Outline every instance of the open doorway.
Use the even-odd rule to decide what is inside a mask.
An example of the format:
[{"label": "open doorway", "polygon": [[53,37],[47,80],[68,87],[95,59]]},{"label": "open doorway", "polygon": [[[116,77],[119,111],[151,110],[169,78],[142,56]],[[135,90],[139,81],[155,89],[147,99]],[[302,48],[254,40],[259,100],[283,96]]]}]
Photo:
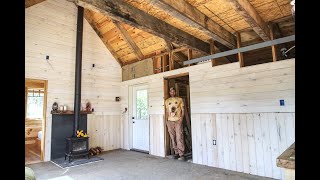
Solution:
[{"label": "open doorway", "polygon": [[44,150],[45,142],[44,144],[45,132],[46,107],[47,97],[47,81],[45,80],[26,79],[25,82],[25,164],[30,164],[37,163],[43,161],[44,157]]},{"label": "open doorway", "polygon": [[[183,131],[185,147],[185,159],[189,161],[190,160],[192,160],[192,145],[191,132],[190,99],[190,92],[189,79],[189,75],[188,73],[184,73],[179,75],[169,76],[164,78],[164,99],[166,99],[170,97],[169,93],[169,89],[173,86],[176,90],[176,97],[178,97],[182,98],[184,102],[185,108],[184,107],[185,115],[183,121]],[[166,156],[170,155],[174,155],[174,151],[171,140],[169,135],[167,126],[165,126],[165,154]],[[165,111],[165,120],[166,122],[167,114],[166,109]]]}]

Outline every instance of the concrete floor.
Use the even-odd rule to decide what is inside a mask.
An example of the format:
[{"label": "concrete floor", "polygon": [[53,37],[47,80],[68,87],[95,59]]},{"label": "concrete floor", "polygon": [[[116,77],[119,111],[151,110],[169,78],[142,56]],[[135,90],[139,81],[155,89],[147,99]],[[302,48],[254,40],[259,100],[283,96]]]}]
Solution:
[{"label": "concrete floor", "polygon": [[[184,180],[199,179],[203,180],[207,179],[222,180],[270,180],[270,178],[261,177],[252,175],[205,166],[171,159],[158,157],[142,153],[123,150],[108,151],[100,155],[105,160],[97,162],[83,165],[66,169],[62,169],[51,162],[43,162],[26,166],[34,170],[37,180],[46,179],[57,178],[55,180],[61,179],[70,180],[102,180],[113,179],[111,180],[120,179],[140,179],[163,180],[169,180],[173,179],[178,180]],[[58,178],[56,177],[64,177],[62,178]]]}]

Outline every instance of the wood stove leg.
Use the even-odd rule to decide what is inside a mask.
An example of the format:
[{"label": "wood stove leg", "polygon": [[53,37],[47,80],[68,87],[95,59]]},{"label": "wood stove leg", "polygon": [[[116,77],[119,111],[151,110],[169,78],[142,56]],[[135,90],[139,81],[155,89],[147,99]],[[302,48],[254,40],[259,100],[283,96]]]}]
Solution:
[{"label": "wood stove leg", "polygon": [[89,154],[87,155],[88,157],[89,160]]}]

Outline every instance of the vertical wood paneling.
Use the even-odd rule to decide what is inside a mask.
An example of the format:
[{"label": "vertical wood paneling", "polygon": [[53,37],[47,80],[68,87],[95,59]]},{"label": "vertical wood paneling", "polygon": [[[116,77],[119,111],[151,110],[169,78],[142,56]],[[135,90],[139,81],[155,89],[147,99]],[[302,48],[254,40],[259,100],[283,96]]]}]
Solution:
[{"label": "vertical wood paneling", "polygon": [[201,128],[198,128],[200,120],[200,114],[191,114],[191,121],[192,127],[191,125],[192,133],[192,153],[193,163],[199,164],[198,163],[199,141],[198,137],[199,129]]},{"label": "vertical wood paneling", "polygon": [[234,124],[233,114],[227,114],[227,118],[228,134],[229,150],[229,157],[230,169],[236,171],[236,155],[235,146],[234,133],[234,129],[233,122]]},{"label": "vertical wood paneling", "polygon": [[153,114],[151,114],[149,115],[150,119],[150,139],[149,137],[150,143],[150,147],[149,154],[153,154],[152,155],[164,157],[165,156],[164,149],[164,130],[163,115]]},{"label": "vertical wood paneling", "polygon": [[197,156],[197,162],[198,164],[202,164],[202,152],[203,154],[202,145],[202,138],[201,134],[203,130],[202,128],[201,130],[201,114],[199,114],[197,118],[196,127],[196,138],[198,151]]},{"label": "vertical wood paneling", "polygon": [[101,147],[106,151],[120,148],[120,130],[119,132],[120,126],[120,116],[112,115],[89,115],[87,120],[88,124],[88,133],[90,138],[89,139],[89,146],[92,147],[100,146]]},{"label": "vertical wood paneling", "polygon": [[280,153],[286,150],[287,147],[289,147],[288,143],[287,145],[286,129],[285,114],[281,113],[276,113],[277,124],[277,128],[279,139],[279,151]]},{"label": "vertical wood paneling", "polygon": [[247,118],[246,114],[240,114],[240,119],[241,143],[242,156],[243,164],[243,172],[248,173],[250,172],[250,168],[249,163],[250,165],[249,156],[249,147],[248,136],[247,131],[248,133],[247,126]]},{"label": "vertical wood paneling", "polygon": [[262,140],[263,150],[264,168],[265,176],[270,177],[272,177],[272,163],[271,148],[270,135],[269,124],[269,120],[267,114],[268,113],[261,113],[260,116],[261,126]]},{"label": "vertical wood paneling", "polygon": [[165,132],[164,130],[165,126],[164,117],[163,115],[158,115],[159,119],[159,128],[158,126],[159,130],[159,156],[164,157],[165,155],[165,140],[164,142],[165,137],[164,132]]},{"label": "vertical wood paneling", "polygon": [[249,172],[252,174],[257,174],[257,166],[256,155],[255,142],[254,125],[253,118],[253,114],[247,114],[247,132],[249,147]]},{"label": "vertical wood paneling", "polygon": [[287,113],[283,115],[285,116],[285,118],[286,126],[285,124],[286,134],[287,142],[287,146],[289,146],[294,143],[295,139],[295,131],[294,126],[295,122],[294,121],[293,114],[291,113]]},{"label": "vertical wood paneling", "polygon": [[150,149],[149,154],[155,154],[154,141],[155,141],[154,139],[155,135],[154,132],[153,123],[152,121],[156,120],[150,115],[149,114],[150,124],[150,128],[149,132],[150,136],[149,141],[150,139]]},{"label": "vertical wood paneling", "polygon": [[[276,113],[277,124],[277,128],[279,141],[278,140],[279,146],[279,155],[286,150],[289,145],[287,143],[286,129],[285,114],[283,113]],[[284,178],[284,172],[282,171],[280,171],[282,179]]]},{"label": "vertical wood paneling", "polygon": [[224,134],[223,136],[222,123],[222,114],[216,114],[216,118],[217,134],[217,140],[218,156],[218,161],[219,161],[218,165],[220,165],[217,167],[221,168],[225,168],[224,161],[224,147],[223,149],[224,145],[223,138]]},{"label": "vertical wood paneling", "polygon": [[261,176],[263,176],[265,175],[264,168],[264,163],[263,150],[262,139],[261,130],[260,113],[254,113],[253,115],[254,133],[254,139],[256,154],[257,170],[257,174]]},{"label": "vertical wood paneling", "polygon": [[267,114],[269,125],[270,136],[271,148],[271,154],[272,160],[271,158],[272,168],[272,177],[279,179],[281,178],[281,170],[280,168],[276,166],[276,158],[280,155],[279,144],[279,139],[277,126],[276,113],[269,113]]},{"label": "vertical wood paneling", "polygon": [[[214,135],[214,131],[216,131],[215,122],[215,114],[207,114],[206,127],[205,125],[206,131],[206,147],[207,161],[207,165],[209,166],[213,166],[214,163],[216,163],[216,158],[217,160],[216,154],[217,150],[216,152],[214,149],[215,148],[212,142],[212,140],[216,139],[216,137]],[[215,166],[216,168],[216,165]]]},{"label": "vertical wood paneling", "polygon": [[[193,138],[201,141],[197,145],[193,144],[193,151],[195,160],[195,163],[226,169],[263,176],[281,179],[282,175],[281,169],[276,166],[276,158],[282,153],[279,149],[280,146],[284,147],[288,145],[287,141],[291,138],[294,142],[294,113],[269,113],[237,114],[222,114],[212,114],[210,115],[217,118],[211,118],[206,114],[192,114],[193,121],[200,119],[199,123],[193,123],[191,127],[195,130]],[[203,150],[201,143],[204,143],[203,137],[206,139],[207,150]],[[214,138],[217,140],[217,146],[210,147]],[[280,139],[281,135],[283,137],[284,132],[286,135],[286,141]],[[205,128],[201,127],[205,124]],[[214,160],[216,156],[216,163]],[[205,136],[203,133],[205,130]],[[200,135],[202,137],[196,137]],[[215,153],[215,147],[217,151]]]},{"label": "vertical wood paneling", "polygon": [[241,137],[242,139],[241,132],[241,123],[244,123],[240,121],[240,114],[234,114],[233,116],[234,136],[235,142],[236,160],[236,171],[243,172],[243,160],[242,146],[242,142]]},{"label": "vertical wood paneling", "polygon": [[231,169],[230,160],[229,144],[228,131],[228,123],[227,118],[228,114],[221,114],[222,122],[222,131],[223,145],[224,159],[224,163],[225,169]]},{"label": "vertical wood paneling", "polygon": [[[212,153],[212,162],[213,160],[212,165],[214,167],[219,167],[219,161],[218,152],[218,148],[219,144],[218,146],[217,142],[215,146],[212,146],[212,152],[209,151],[209,153]],[[212,114],[212,140],[217,140],[217,129],[216,118],[216,114]],[[208,164],[209,166],[212,164]],[[209,143],[210,145],[210,142]],[[209,160],[208,161],[209,163]]]},{"label": "vertical wood paneling", "polygon": [[200,128],[201,130],[199,134],[201,138],[201,143],[200,147],[201,151],[199,159],[201,159],[201,164],[206,165],[208,165],[207,150],[207,141],[210,139],[207,139],[207,135],[206,128],[207,130],[206,126],[208,126],[207,120],[208,122],[210,119],[210,114],[202,114],[200,115],[201,117]]}]

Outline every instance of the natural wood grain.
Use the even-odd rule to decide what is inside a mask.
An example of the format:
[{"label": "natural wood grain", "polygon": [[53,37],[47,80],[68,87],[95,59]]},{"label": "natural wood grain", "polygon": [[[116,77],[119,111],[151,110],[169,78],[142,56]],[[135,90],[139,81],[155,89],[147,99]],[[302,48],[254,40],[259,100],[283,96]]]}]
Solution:
[{"label": "natural wood grain", "polygon": [[25,0],[25,8],[28,8],[32,6],[42,2],[46,0]]},{"label": "natural wood grain", "polygon": [[104,1],[100,0],[77,0],[76,4],[83,7],[94,11],[99,12],[115,20],[123,22],[129,25],[133,26],[162,38],[166,39],[170,41],[178,44],[182,44],[191,48],[193,48],[208,54],[209,52],[209,47],[207,43],[187,33],[154,17],[119,0],[108,0]]},{"label": "natural wood grain", "polygon": [[257,34],[265,41],[270,40],[269,29],[267,25],[263,20],[255,9],[248,1],[249,0],[227,0],[230,4],[250,25]]}]

